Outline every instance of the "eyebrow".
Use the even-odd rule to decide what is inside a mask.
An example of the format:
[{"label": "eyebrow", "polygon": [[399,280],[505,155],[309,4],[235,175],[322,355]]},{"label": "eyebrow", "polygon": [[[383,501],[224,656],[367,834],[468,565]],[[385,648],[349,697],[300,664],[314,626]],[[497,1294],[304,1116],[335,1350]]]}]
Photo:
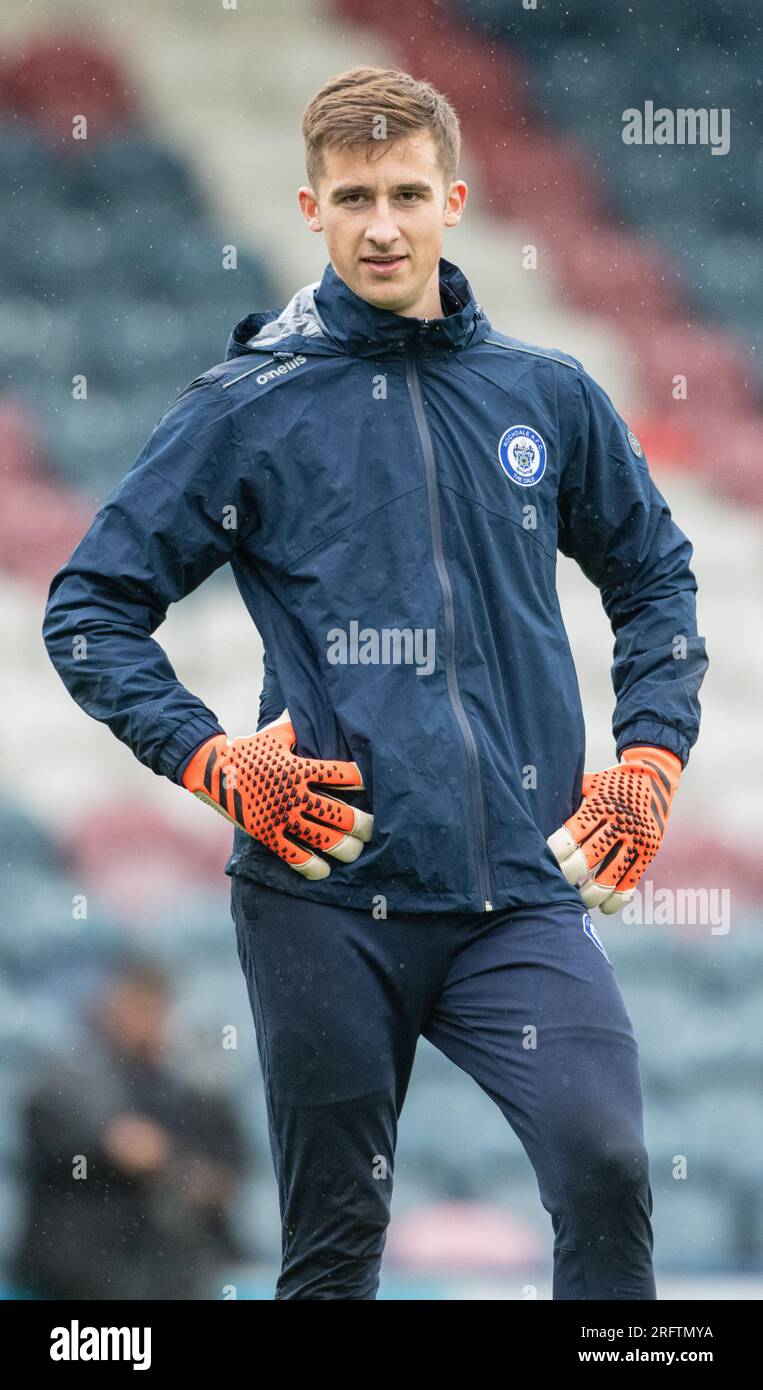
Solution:
[{"label": "eyebrow", "polygon": [[[343,196],[356,193],[373,193],[373,189],[369,186],[360,184],[346,185],[340,185],[329,195],[332,201],[337,200]],[[415,191],[423,193],[431,193],[431,186],[428,182],[408,181],[398,185],[393,189],[394,193],[405,191]]]}]

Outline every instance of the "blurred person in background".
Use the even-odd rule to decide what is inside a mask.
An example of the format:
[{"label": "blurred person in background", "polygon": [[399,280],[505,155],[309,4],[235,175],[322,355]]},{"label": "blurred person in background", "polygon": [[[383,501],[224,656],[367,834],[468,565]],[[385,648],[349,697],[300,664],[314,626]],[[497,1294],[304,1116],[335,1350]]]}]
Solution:
[{"label": "blurred person in background", "polygon": [[87,1010],[89,1034],[68,1063],[51,1057],[45,1080],[27,1098],[24,1123],[25,1151],[20,1169],[27,1182],[27,1208],[11,1274],[24,1292],[42,1299],[193,1299],[213,1297],[212,1281],[221,1267],[241,1258],[226,1217],[243,1165],[242,1146],[235,1119],[226,1103],[187,1086],[164,1063],[168,1001],[167,979],[152,963],[135,958],[124,962]]}]

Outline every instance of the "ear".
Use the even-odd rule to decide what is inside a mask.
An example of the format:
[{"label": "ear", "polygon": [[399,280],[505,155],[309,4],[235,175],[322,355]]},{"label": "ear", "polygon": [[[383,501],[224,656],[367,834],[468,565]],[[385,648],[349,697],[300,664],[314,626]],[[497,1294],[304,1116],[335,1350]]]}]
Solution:
[{"label": "ear", "polygon": [[450,227],[458,224],[464,211],[468,195],[468,187],[462,180],[452,183],[448,192],[444,217],[444,225]]},{"label": "ear", "polygon": [[298,199],[300,208],[310,230],[316,232],[321,232],[323,228],[318,205],[318,201],[312,189],[303,185],[298,191]]}]

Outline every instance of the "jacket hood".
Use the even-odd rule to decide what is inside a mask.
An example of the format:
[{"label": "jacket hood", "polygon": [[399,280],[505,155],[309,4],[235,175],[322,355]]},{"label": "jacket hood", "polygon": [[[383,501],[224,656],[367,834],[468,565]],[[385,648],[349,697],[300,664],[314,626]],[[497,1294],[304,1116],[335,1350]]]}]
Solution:
[{"label": "jacket hood", "polygon": [[430,320],[402,315],[372,305],[358,295],[338,276],[331,263],[326,266],[321,280],[303,287],[295,293],[283,309],[251,313],[237,323],[230,336],[226,352],[226,361],[250,351],[292,352],[310,347],[362,356],[373,356],[385,352],[400,352],[417,342],[423,351],[455,351],[482,340],[490,332],[491,324],[475,298],[467,279],[456,265],[441,257],[439,263],[440,296],[447,316]]}]

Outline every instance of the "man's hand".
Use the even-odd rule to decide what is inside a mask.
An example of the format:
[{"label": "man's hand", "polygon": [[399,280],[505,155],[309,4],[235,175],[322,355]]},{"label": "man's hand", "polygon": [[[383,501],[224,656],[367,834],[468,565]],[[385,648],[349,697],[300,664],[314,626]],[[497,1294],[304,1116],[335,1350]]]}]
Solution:
[{"label": "man's hand", "polygon": [[330,796],[320,796],[311,789],[314,783],[354,790],[364,789],[361,772],[356,762],[319,760],[295,755],[296,735],[286,709],[281,717],[252,736],[230,739],[223,734],[213,736],[197,750],[182,776],[184,786],[282,858],[293,870],[314,881],[330,875],[330,864],[292,842],[285,832],[347,864],[355,860],[371,837],[374,816]]},{"label": "man's hand", "polygon": [[171,1148],[170,1136],[167,1130],[147,1116],[125,1113],[114,1118],[106,1127],[103,1137],[103,1147],[113,1163],[135,1175],[150,1174],[163,1169],[170,1158]]},{"label": "man's hand", "polygon": [[671,803],[683,766],[678,756],[661,747],[633,746],[623,750],[620,764],[582,778],[583,799],[576,813],[552,834],[547,841],[568,881],[577,886],[586,907],[599,907],[607,915],[616,912],[633,897],[634,889],[660,847]]}]

